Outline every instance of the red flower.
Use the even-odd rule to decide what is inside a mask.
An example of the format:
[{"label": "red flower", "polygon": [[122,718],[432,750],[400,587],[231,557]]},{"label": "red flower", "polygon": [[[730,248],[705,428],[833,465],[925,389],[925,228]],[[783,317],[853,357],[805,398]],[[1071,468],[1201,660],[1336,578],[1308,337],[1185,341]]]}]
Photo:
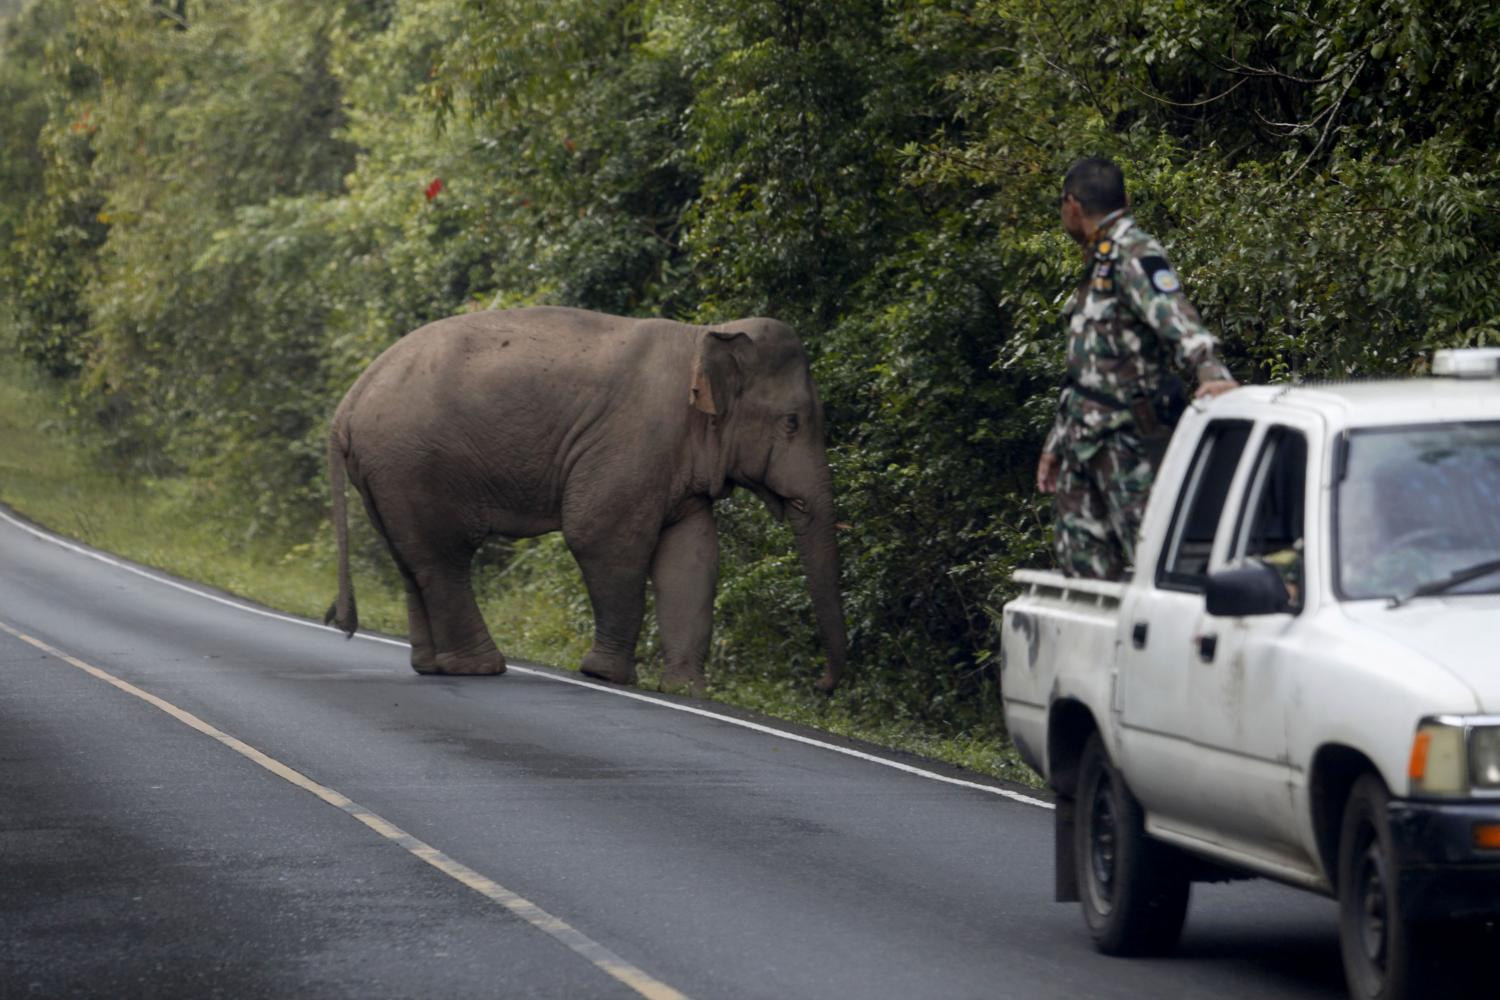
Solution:
[{"label": "red flower", "polygon": [[433,201],[444,188],[444,181],[440,178],[434,178],[425,190],[426,200],[429,202]]}]

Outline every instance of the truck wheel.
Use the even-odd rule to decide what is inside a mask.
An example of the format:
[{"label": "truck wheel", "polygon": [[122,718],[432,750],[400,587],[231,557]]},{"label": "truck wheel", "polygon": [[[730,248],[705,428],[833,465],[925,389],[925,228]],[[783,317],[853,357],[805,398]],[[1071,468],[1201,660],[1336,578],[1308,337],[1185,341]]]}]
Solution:
[{"label": "truck wheel", "polygon": [[1379,777],[1367,774],[1355,782],[1344,810],[1338,854],[1338,886],[1341,951],[1350,995],[1357,1000],[1390,1000],[1418,996],[1429,985],[1434,939],[1430,929],[1406,920],[1400,913],[1396,872],[1387,817],[1388,792]]},{"label": "truck wheel", "polygon": [[1082,753],[1075,822],[1075,855],[1084,917],[1097,949],[1106,954],[1128,956],[1168,953],[1178,942],[1186,914],[1190,884],[1171,849],[1148,837],[1144,829],[1142,809],[1110,762],[1097,734],[1091,735]]}]

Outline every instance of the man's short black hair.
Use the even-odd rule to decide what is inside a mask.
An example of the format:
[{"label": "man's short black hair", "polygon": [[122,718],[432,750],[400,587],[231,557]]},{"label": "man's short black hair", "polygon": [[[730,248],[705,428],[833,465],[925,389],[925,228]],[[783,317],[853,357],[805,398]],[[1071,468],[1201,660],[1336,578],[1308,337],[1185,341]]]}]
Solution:
[{"label": "man's short black hair", "polygon": [[1063,193],[1074,197],[1088,215],[1103,215],[1126,207],[1127,203],[1123,171],[1110,160],[1099,157],[1087,157],[1077,161],[1068,169],[1063,182]]}]

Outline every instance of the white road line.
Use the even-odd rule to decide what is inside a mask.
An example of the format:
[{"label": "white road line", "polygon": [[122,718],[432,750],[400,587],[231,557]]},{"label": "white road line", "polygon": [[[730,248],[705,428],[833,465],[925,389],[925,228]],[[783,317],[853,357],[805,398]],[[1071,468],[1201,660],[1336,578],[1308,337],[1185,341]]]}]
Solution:
[{"label": "white road line", "polygon": [[132,696],[150,704],[180,722],[212,738],[280,778],[352,816],[390,842],[499,905],[588,960],[593,965],[649,1000],[687,1000],[684,994],[638,968],[553,914],[401,829],[365,807],[170,702],[0,622],[0,630]]},{"label": "white road line", "polygon": [[[652,697],[632,691],[516,665],[509,665],[507,669],[557,682],[584,687],[597,692],[647,703],[661,708],[707,718],[774,737],[826,750],[938,782],[991,794],[1043,809],[1055,809],[1050,802],[1005,788],[954,778],[871,754],[695,707]],[[0,519],[43,541],[188,594],[248,613],[324,632],[333,631],[330,626],[252,606],[212,594],[139,568],[25,523],[0,510]],[[408,643],[380,636],[358,633],[355,638],[406,648]]]}]

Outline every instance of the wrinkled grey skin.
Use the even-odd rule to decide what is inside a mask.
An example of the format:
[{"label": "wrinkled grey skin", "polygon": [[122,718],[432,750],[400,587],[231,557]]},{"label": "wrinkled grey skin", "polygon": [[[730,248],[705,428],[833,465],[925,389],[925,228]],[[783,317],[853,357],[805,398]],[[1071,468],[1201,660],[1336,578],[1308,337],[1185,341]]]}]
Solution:
[{"label": "wrinkled grey skin", "polygon": [[663,686],[703,691],[719,550],[711,504],[739,485],[753,490],[794,531],[827,655],[827,670],[816,686],[832,691],[842,671],[846,648],[822,410],[801,343],[787,326],[771,319],[749,319],[707,328],[554,307],[459,315],[413,331],[378,357],[347,393],[333,419],[329,446],[334,523],[339,555],[339,595],[326,620],[352,635],[357,618],[348,566],[344,478],[354,483],[406,582],[412,667],[421,674],[496,674],[506,668],[475,603],[470,581],[471,557],[489,534],[520,538],[561,530],[582,571],[595,615],[595,642],[582,661],[583,673],[618,683],[635,682],[634,651],[643,616],[646,580],[652,580],[665,657]]}]

